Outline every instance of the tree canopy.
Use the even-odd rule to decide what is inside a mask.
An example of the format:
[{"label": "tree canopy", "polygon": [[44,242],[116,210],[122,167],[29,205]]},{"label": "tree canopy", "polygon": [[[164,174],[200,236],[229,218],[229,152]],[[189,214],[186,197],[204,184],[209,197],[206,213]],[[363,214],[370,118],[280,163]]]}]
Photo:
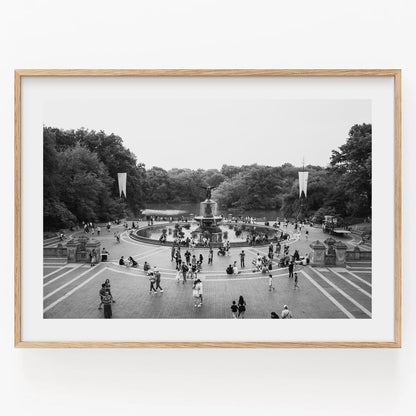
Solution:
[{"label": "tree canopy", "polygon": [[[166,170],[160,167],[146,168],[129,149],[123,145],[123,140],[118,136],[81,128],[77,130],[65,130],[44,126],[44,228],[49,229],[69,226],[84,221],[106,221],[129,214],[134,216],[149,203],[199,202],[204,198],[205,192],[202,187],[208,185],[214,187],[213,198],[217,200],[222,208],[255,209],[266,209],[281,210],[284,217],[296,217],[300,211],[298,173],[302,168],[286,163],[281,166],[264,166],[256,164],[240,166],[223,165],[221,169],[176,169]],[[307,199],[302,202],[305,216],[321,218],[326,212],[346,217],[365,217],[371,215],[371,145],[372,137],[371,124],[352,125],[344,145],[333,151],[327,167],[309,165],[305,167],[309,174]],[[128,199],[119,198],[117,172],[127,172]]]}]

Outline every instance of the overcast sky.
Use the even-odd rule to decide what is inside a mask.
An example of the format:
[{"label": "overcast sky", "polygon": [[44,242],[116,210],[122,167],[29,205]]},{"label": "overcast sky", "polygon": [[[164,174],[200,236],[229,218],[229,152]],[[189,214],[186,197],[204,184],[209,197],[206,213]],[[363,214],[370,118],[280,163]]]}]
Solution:
[{"label": "overcast sky", "polygon": [[157,166],[167,169],[174,168],[221,168],[222,164],[242,165],[255,163],[276,166],[288,162],[300,167],[305,157],[305,164],[327,166],[332,151],[345,143],[350,127],[355,124],[371,123],[371,100],[134,100],[117,101],[113,100],[67,100],[47,103],[44,109],[44,125],[68,129],[86,128],[92,130],[102,130],[108,134],[113,133],[121,137],[126,145],[147,168]]}]

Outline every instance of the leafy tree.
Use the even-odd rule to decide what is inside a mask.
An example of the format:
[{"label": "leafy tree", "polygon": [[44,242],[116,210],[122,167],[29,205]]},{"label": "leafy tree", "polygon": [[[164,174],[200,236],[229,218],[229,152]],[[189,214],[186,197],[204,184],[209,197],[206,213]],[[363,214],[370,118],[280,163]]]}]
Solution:
[{"label": "leafy tree", "polygon": [[337,188],[343,188],[347,198],[345,211],[356,216],[366,216],[371,214],[372,180],[372,128],[371,124],[363,124],[361,125],[355,125],[350,129],[348,138],[346,144],[342,145],[338,150],[332,152],[330,164],[332,168],[331,171],[339,175],[340,180]]}]

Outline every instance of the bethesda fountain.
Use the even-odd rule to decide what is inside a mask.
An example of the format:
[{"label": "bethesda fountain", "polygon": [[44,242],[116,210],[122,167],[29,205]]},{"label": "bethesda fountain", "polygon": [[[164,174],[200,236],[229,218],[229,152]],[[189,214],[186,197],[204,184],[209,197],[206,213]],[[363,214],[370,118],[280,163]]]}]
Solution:
[{"label": "bethesda fountain", "polygon": [[195,217],[198,224],[196,231],[209,238],[212,243],[218,243],[222,242],[222,231],[219,225],[224,217],[218,215],[218,206],[217,202],[211,199],[211,192],[214,187],[206,186],[208,187],[201,187],[206,190],[206,199],[200,203],[200,215]]}]

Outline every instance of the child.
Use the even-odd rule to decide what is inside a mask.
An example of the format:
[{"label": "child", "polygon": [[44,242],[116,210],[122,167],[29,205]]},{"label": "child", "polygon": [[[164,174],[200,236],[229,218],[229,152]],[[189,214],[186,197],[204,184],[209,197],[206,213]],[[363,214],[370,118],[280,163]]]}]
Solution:
[{"label": "child", "polygon": [[269,274],[269,291],[274,291],[275,289],[273,285],[273,278],[272,274]]},{"label": "child", "polygon": [[238,306],[236,305],[236,301],[232,301],[231,309],[232,313],[232,317],[235,319],[237,319]]}]

